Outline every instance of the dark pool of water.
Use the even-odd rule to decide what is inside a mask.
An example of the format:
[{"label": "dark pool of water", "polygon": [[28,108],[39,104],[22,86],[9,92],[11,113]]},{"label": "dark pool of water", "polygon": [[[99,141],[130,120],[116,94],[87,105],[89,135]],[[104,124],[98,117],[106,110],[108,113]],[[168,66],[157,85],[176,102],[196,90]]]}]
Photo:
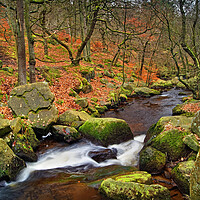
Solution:
[{"label": "dark pool of water", "polygon": [[[105,117],[111,117],[123,119],[129,124],[134,135],[134,136],[143,134],[147,134],[146,133],[150,126],[158,121],[160,117],[165,116],[171,116],[172,114],[172,109],[178,104],[182,103],[182,98],[190,94],[190,92],[186,91],[182,94],[183,91],[182,89],[175,89],[175,88],[168,91],[164,92],[160,95],[153,96],[149,98],[139,97],[134,98],[129,100],[129,103],[125,106],[116,110],[112,110],[107,112],[102,116]],[[181,92],[182,95],[179,95]]]}]

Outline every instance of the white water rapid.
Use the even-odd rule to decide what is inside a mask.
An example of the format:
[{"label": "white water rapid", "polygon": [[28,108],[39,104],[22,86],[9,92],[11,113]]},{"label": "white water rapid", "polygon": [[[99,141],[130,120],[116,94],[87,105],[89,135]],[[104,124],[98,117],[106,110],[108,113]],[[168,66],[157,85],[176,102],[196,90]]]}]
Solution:
[{"label": "white water rapid", "polygon": [[117,149],[117,159],[110,159],[100,163],[98,163],[88,156],[89,151],[97,151],[106,148],[104,147],[95,145],[89,142],[80,142],[70,146],[62,148],[55,148],[48,150],[43,154],[39,156],[38,161],[33,163],[27,163],[27,168],[23,169],[17,178],[16,182],[23,182],[29,177],[31,173],[37,170],[44,170],[69,167],[74,167],[91,165],[95,167],[101,167],[110,165],[115,164],[128,166],[130,165],[132,166],[137,165],[138,159],[138,153],[142,148],[145,135],[140,135],[142,136],[138,136],[133,140],[119,144],[111,145],[107,148],[113,148]]}]

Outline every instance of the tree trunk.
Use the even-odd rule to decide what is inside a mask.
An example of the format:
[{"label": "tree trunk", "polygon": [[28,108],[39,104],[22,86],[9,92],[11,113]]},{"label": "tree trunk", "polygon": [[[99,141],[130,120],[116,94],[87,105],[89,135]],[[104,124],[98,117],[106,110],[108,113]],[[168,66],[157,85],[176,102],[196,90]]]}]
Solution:
[{"label": "tree trunk", "polygon": [[17,36],[16,40],[18,63],[18,81],[19,85],[27,84],[26,83],[26,62],[25,47],[24,30],[24,13],[23,0],[17,0],[17,19]]},{"label": "tree trunk", "polygon": [[36,82],[35,71],[35,64],[36,64],[34,48],[34,39],[31,33],[30,22],[30,0],[25,0],[25,22],[27,34],[28,41],[29,55],[29,71],[30,83],[32,83]]}]

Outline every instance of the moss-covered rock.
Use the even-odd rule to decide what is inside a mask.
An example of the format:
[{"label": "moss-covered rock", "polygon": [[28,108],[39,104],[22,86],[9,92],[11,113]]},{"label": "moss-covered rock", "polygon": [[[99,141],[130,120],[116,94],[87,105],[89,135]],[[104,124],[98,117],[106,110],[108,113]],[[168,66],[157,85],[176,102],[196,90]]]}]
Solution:
[{"label": "moss-covered rock", "polygon": [[192,117],[180,116],[163,116],[165,117],[161,117],[157,123],[152,125],[147,132],[145,140],[146,143],[151,137],[151,140],[163,131],[166,130],[172,129],[179,128],[186,130],[186,131],[190,131],[191,127],[191,123],[193,118]]},{"label": "moss-covered rock", "polygon": [[194,151],[198,152],[200,147],[199,143],[194,134],[189,134],[191,135],[187,135],[183,138],[183,142]]},{"label": "moss-covered rock", "polygon": [[108,83],[108,79],[102,78],[100,80],[101,83],[106,85]]},{"label": "moss-covered rock", "polygon": [[[61,72],[58,68],[54,67],[44,66],[39,66],[41,67],[36,67],[37,71],[39,71],[41,75],[41,76],[45,78],[45,81],[49,82],[50,86],[52,84],[53,80],[57,79],[57,78],[61,77]],[[47,58],[54,61],[55,61],[55,60],[49,57]]]},{"label": "moss-covered rock", "polygon": [[77,97],[78,99],[79,95],[76,93],[78,92],[75,92],[71,87],[70,89],[69,96]]},{"label": "moss-covered rock", "polygon": [[82,107],[80,108],[84,108],[88,107],[88,102],[87,98],[78,98],[74,100],[77,105],[78,103],[78,105]]},{"label": "moss-covered rock", "polygon": [[89,81],[95,77],[95,73],[94,68],[87,66],[81,66],[80,68],[80,72],[83,77],[87,79],[87,81]]},{"label": "moss-covered rock", "polygon": [[101,114],[102,114],[107,110],[109,109],[105,106],[101,106],[97,105],[96,107],[95,105],[95,109]]},{"label": "moss-covered rock", "polygon": [[114,72],[109,72],[108,70],[104,70],[104,75],[110,77],[110,78],[114,78],[115,76]]},{"label": "moss-covered rock", "polygon": [[85,121],[91,118],[92,118],[89,114],[84,111],[83,111],[67,110],[67,111],[60,115],[58,120],[58,124],[64,125],[68,126],[75,122],[80,121]]},{"label": "moss-covered rock", "polygon": [[32,162],[36,162],[37,160],[37,156],[33,149],[28,141],[26,136],[22,134],[18,134],[14,136],[14,140],[12,144],[12,149],[15,154],[19,157],[25,161]]},{"label": "moss-covered rock", "polygon": [[72,89],[79,94],[81,91],[86,94],[91,92],[93,88],[92,89],[92,85],[87,81],[88,80],[84,78],[80,79],[79,78],[77,79],[79,83]]},{"label": "moss-covered rock", "polygon": [[69,143],[77,141],[82,138],[81,137],[80,133],[75,129],[75,128],[67,126],[59,125],[54,125],[53,127],[52,125],[51,131],[54,138],[59,141],[63,141]]},{"label": "moss-covered rock", "polygon": [[12,130],[13,134],[16,134],[21,131],[21,130],[23,126],[23,120],[19,117],[18,117],[14,119],[10,122],[10,126]]},{"label": "moss-covered rock", "polygon": [[135,88],[135,84],[128,82],[129,83],[124,83],[123,88],[130,91],[131,94]]},{"label": "moss-covered rock", "polygon": [[13,180],[17,177],[16,176],[20,171],[21,170],[26,167],[26,166],[25,162],[13,153],[13,152],[3,139],[0,138],[0,180],[5,180],[10,181],[8,180]]},{"label": "moss-covered rock", "polygon": [[170,80],[165,81],[167,80],[163,80],[159,79],[158,81],[154,82],[151,86],[151,88],[158,89],[173,88],[174,86],[173,82]]},{"label": "moss-covered rock", "polygon": [[147,172],[156,174],[160,173],[163,169],[166,163],[166,154],[162,153],[162,152],[157,150],[157,149],[150,147],[146,147],[140,152],[139,165],[140,170],[142,170],[147,171]]},{"label": "moss-covered rock", "polygon": [[191,200],[196,200],[200,199],[200,150],[197,155],[197,157],[195,162],[194,167],[191,173],[190,178],[190,194]]},{"label": "moss-covered rock", "polygon": [[0,137],[2,137],[9,133],[9,132],[13,130],[11,128],[10,125],[10,121],[8,119],[4,119],[0,118]]},{"label": "moss-covered rock", "polygon": [[172,110],[173,115],[181,115],[189,117],[192,117],[196,114],[194,112],[190,112],[185,110],[184,107],[187,103],[186,101],[185,103],[176,105]]},{"label": "moss-covered rock", "polygon": [[111,144],[115,144],[120,143],[124,141],[126,141],[130,139],[133,139],[133,135],[130,128],[126,122],[124,120],[112,118],[94,118],[86,121],[79,129],[79,131],[81,131],[85,137],[96,143],[100,144],[104,146],[107,146]]},{"label": "moss-covered rock", "polygon": [[131,200],[135,199],[142,200],[152,199],[169,200],[171,199],[170,196],[168,189],[162,186],[158,185],[150,185],[142,184],[131,182],[126,182],[116,181],[110,178],[105,180],[101,183],[100,190],[100,192],[107,196],[109,199],[118,200]]},{"label": "moss-covered rock", "polygon": [[128,182],[136,182],[141,184],[145,184],[149,185],[153,183],[153,178],[152,180],[151,174],[150,174],[145,171],[136,171],[128,173],[127,173],[124,175],[120,175],[113,178],[113,179],[117,181]]},{"label": "moss-covered rock", "polygon": [[176,167],[172,170],[171,174],[172,174],[173,181],[174,180],[181,192],[185,194],[189,194],[190,180],[190,175],[192,170],[194,166],[195,161],[191,160],[191,161],[180,162],[180,163],[176,165]]},{"label": "moss-covered rock", "polygon": [[134,95],[136,95],[148,97],[154,95],[159,95],[160,93],[161,92],[153,89],[151,89],[147,87],[138,87],[134,89]]},{"label": "moss-covered rock", "polygon": [[195,115],[192,121],[191,128],[192,132],[195,133],[200,137],[200,111],[198,111]]},{"label": "moss-covered rock", "polygon": [[167,154],[169,160],[175,161],[181,158],[182,157],[186,156],[192,151],[184,144],[183,140],[184,136],[188,135],[191,133],[181,131],[174,129],[166,131],[165,131],[160,134],[151,141],[151,147],[153,147],[162,152]]}]

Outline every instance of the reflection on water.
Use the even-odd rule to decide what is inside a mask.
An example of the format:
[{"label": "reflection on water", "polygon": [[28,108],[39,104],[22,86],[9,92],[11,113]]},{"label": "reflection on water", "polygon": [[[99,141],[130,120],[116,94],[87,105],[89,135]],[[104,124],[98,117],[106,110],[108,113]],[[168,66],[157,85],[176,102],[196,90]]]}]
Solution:
[{"label": "reflection on water", "polygon": [[139,97],[133,98],[129,104],[125,106],[123,110],[111,111],[106,112],[103,117],[111,117],[123,119],[129,124],[134,135],[137,135],[146,134],[146,133],[150,126],[158,121],[160,117],[164,116],[168,116],[172,115],[172,109],[178,104],[182,103],[182,98],[188,95],[191,92],[183,92],[187,94],[187,95],[180,95],[178,94],[184,90],[180,89],[172,89],[170,90],[161,94],[163,95],[156,95],[149,98]]}]

